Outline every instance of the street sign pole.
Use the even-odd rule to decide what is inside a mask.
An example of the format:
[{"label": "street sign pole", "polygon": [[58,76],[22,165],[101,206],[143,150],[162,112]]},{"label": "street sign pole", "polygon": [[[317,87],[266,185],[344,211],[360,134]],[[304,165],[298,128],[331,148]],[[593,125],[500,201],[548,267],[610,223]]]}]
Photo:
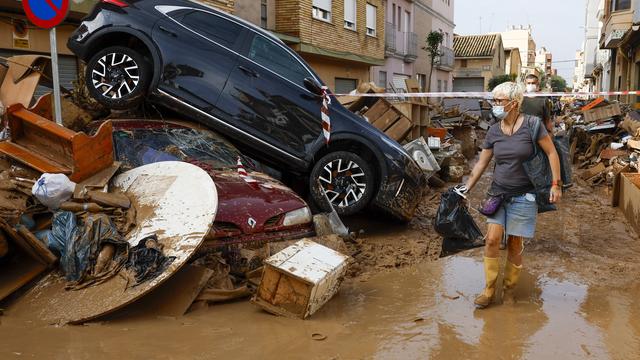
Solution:
[{"label": "street sign pole", "polygon": [[55,119],[55,121],[58,125],[62,125],[61,108],[61,97],[59,75],[57,45],[56,28],[52,27],[50,30],[50,43],[51,57],[52,69],[53,85],[54,107],[53,111]]}]

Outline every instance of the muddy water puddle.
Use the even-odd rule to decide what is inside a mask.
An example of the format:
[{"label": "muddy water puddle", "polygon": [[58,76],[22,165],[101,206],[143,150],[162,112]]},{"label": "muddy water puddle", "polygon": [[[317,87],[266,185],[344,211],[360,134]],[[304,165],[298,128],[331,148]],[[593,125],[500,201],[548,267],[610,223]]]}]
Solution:
[{"label": "muddy water puddle", "polygon": [[520,302],[514,305],[502,305],[475,311],[472,301],[482,285],[483,276],[480,252],[446,258],[436,262],[377,274],[364,281],[349,279],[338,295],[308,321],[279,318],[263,312],[244,301],[201,309],[179,318],[127,317],[109,318],[102,322],[79,326],[34,326],[27,314],[12,314],[9,308],[0,319],[0,358],[39,358],[66,359],[109,358],[208,359],[212,358],[323,359],[447,359],[472,358],[518,359],[563,358],[629,359],[640,357],[640,304],[636,300],[640,295],[640,282],[620,288],[585,284],[581,279],[584,274],[563,271],[561,277],[525,272],[516,292]]}]

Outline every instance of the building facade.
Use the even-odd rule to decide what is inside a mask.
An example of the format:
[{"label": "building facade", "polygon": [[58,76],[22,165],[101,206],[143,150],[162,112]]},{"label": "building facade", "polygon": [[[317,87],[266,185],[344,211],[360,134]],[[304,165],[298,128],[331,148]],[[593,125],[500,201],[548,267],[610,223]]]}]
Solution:
[{"label": "building facade", "polygon": [[453,91],[468,92],[480,92],[485,91],[488,87],[490,79],[496,76],[505,74],[505,52],[500,33],[483,35],[454,36],[455,63],[453,77]]},{"label": "building facade", "polygon": [[[431,31],[438,31],[442,32],[444,39],[441,48],[441,55],[437,62],[433,72],[430,87],[431,91],[451,91],[453,87],[454,53],[453,48],[454,28],[455,30],[454,17],[454,9],[455,7],[454,0],[430,0],[429,5],[433,12]],[[427,34],[424,34],[422,43],[426,42]],[[430,59],[426,55],[424,61],[429,63]],[[420,7],[419,2],[416,2],[416,6]]]},{"label": "building facade", "polygon": [[404,79],[412,78],[415,75],[414,64],[417,58],[418,50],[418,40],[417,35],[414,30],[416,23],[413,1],[403,0],[389,0],[383,1],[385,18],[385,65],[371,68],[371,78],[380,87],[385,88],[406,89]]},{"label": "building facade", "polygon": [[513,26],[507,31],[500,33],[502,37],[503,43],[506,48],[518,48],[520,52],[520,56],[522,65],[520,75],[522,78],[528,74],[535,74],[540,76],[540,71],[535,67],[536,53],[536,44],[532,36],[532,29],[530,25],[526,26],[519,25],[521,26]]},{"label": "building facade", "polygon": [[[611,50],[609,89],[616,91],[634,90],[640,87],[640,0],[605,0],[602,19],[603,27],[599,41],[600,49]],[[618,99],[627,102],[640,103],[640,96],[622,96]]]},{"label": "building facade", "polygon": [[550,76],[554,74],[552,66],[552,53],[543,46],[536,50],[535,62],[535,66],[540,69],[546,76]]},{"label": "building facade", "polygon": [[518,48],[504,48],[505,56],[505,74],[510,75],[515,77],[516,81],[521,81],[522,63],[520,56],[520,52]]},{"label": "building facade", "polygon": [[385,20],[383,0],[277,0],[275,6],[275,32],[307,61],[329,87],[337,93],[347,93],[357,88],[361,83],[371,81],[370,72],[371,66],[379,66],[385,64]]}]

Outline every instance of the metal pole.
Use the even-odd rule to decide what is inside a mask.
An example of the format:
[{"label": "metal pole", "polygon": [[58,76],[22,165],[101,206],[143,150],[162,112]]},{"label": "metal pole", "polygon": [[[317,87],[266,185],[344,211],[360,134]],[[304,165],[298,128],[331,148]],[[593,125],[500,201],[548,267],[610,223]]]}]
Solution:
[{"label": "metal pole", "polygon": [[61,109],[61,96],[59,78],[58,56],[57,51],[57,45],[56,28],[54,27],[50,29],[50,45],[51,53],[52,69],[53,85],[54,107],[53,111],[56,123],[59,125],[62,125]]}]

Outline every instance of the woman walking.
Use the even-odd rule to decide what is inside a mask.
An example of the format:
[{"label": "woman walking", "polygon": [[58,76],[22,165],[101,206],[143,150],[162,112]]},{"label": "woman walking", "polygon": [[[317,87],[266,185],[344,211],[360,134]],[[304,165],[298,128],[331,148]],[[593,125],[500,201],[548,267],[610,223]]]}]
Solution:
[{"label": "woman walking", "polygon": [[[490,304],[496,289],[496,282],[499,271],[499,247],[504,234],[508,236],[507,246],[508,254],[504,275],[504,302],[514,301],[513,290],[518,281],[522,267],[523,238],[533,238],[535,230],[538,208],[535,188],[527,174],[523,165],[534,153],[536,143],[546,154],[550,163],[553,181],[548,201],[553,204],[561,199],[560,165],[558,155],[545,127],[537,125],[542,121],[538,117],[522,114],[523,91],[517,83],[509,82],[498,85],[493,91],[493,113],[499,121],[490,127],[485,138],[479,160],[475,166],[466,184],[468,190],[472,189],[485,171],[491,160],[495,156],[495,168],[489,192],[490,196],[502,199],[498,210],[492,215],[488,216],[488,228],[484,252],[485,289],[475,300],[475,305],[479,308],[485,308]],[[537,139],[532,139],[532,130],[539,127]]]}]

